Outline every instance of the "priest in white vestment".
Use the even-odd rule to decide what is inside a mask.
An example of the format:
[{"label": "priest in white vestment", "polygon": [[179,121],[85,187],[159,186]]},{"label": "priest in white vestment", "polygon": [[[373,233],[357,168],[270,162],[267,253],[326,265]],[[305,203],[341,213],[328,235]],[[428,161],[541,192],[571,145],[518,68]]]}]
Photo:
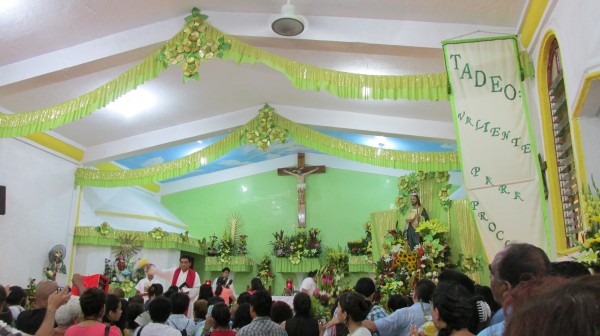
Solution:
[{"label": "priest in white vestment", "polygon": [[156,275],[166,280],[170,283],[170,286],[177,286],[181,292],[187,293],[190,299],[190,303],[186,315],[189,317],[193,315],[193,303],[198,299],[201,281],[198,273],[191,268],[191,257],[183,254],[180,258],[180,264],[178,268],[173,268],[164,270],[158,269],[154,270]]}]

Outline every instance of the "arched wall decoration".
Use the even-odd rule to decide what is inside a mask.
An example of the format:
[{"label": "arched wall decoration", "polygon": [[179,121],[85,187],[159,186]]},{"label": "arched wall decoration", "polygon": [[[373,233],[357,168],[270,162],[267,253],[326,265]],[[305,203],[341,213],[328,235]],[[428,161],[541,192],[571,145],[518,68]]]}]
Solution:
[{"label": "arched wall decoration", "polygon": [[[333,156],[382,167],[419,171],[418,170],[436,172],[454,170],[460,170],[461,166],[456,152],[412,152],[383,149],[357,144],[323,134],[273,113],[273,119],[276,125],[286,131],[288,137],[305,146]],[[131,170],[99,170],[84,168],[77,169],[75,176],[76,184],[87,186],[108,187],[121,187],[141,185],[181,176],[201,166],[217,159],[234,149],[244,144],[244,135],[247,129],[255,129],[260,123],[260,115],[238,128],[216,143],[182,158],[150,167]]]}]

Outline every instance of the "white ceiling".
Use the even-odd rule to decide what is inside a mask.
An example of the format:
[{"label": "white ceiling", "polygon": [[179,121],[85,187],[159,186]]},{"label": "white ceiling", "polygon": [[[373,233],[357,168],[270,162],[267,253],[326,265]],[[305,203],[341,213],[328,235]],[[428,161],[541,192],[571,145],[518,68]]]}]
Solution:
[{"label": "white ceiling", "polygon": [[[284,0],[233,1],[229,0],[190,1],[136,0],[1,0],[0,6],[0,112],[21,113],[60,103],[94,89],[120,74],[155,50],[183,26],[183,19],[196,6],[209,16],[208,22],[217,28],[252,45],[306,64],[347,72],[394,75],[435,73],[445,71],[440,41],[473,34],[517,34],[527,0],[496,1],[488,0],[419,1],[409,0],[293,0],[297,14],[306,17],[307,27],[304,33],[295,38],[283,38],[270,31],[269,18],[280,12]],[[283,75],[263,65],[238,65],[228,61],[214,60],[200,64],[200,82],[181,83],[181,69],[172,67],[142,86],[158,98],[158,104],[146,113],[127,119],[105,108],[51,132],[86,150],[85,163],[107,161],[187,141],[205,138],[221,131],[239,126],[255,116],[263,103],[270,103],[283,116],[300,123],[370,133],[453,142],[454,138],[449,102],[344,100],[323,92],[304,91],[294,88]],[[15,3],[13,7],[1,7],[11,2]]]}]

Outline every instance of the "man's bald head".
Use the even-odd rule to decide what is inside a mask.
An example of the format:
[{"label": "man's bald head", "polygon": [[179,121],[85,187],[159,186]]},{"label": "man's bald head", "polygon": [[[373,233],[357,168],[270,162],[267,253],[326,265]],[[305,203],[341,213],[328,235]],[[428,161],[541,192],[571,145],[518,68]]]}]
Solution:
[{"label": "man's bald head", "polygon": [[37,285],[35,295],[35,302],[36,306],[41,307],[46,307],[49,296],[53,293],[57,291],[58,287],[57,283],[55,281],[45,280],[41,280]]}]

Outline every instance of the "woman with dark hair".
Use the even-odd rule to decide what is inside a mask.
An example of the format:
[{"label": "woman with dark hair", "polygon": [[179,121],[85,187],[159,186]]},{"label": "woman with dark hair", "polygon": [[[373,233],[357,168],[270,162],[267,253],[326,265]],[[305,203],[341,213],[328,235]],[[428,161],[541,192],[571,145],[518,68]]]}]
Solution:
[{"label": "woman with dark hair", "polygon": [[406,298],[400,294],[394,294],[389,297],[389,298],[387,302],[387,307],[389,312],[391,313],[399,309],[404,308],[409,306]]},{"label": "woman with dark hair", "polygon": [[213,327],[215,327],[210,334],[210,336],[234,336],[237,332],[230,329],[229,326],[230,319],[231,317],[229,309],[227,305],[223,303],[218,303],[214,305],[212,312],[211,317],[214,321]]},{"label": "woman with dark hair", "polygon": [[105,335],[108,330],[108,336],[122,336],[121,331],[115,326],[106,325],[101,322],[104,315],[105,309],[106,294],[101,290],[97,288],[89,288],[81,295],[79,299],[83,316],[83,321],[68,328],[64,336],[90,336]]},{"label": "woman with dark hair", "polygon": [[[474,301],[472,293],[462,285],[454,281],[445,281],[439,283],[434,292],[432,298],[431,313],[433,324],[438,330],[438,336],[474,336],[468,329],[470,321],[473,315],[473,311]],[[418,335],[417,327],[413,325],[411,327],[410,336]]]},{"label": "woman with dark hair", "polygon": [[252,277],[250,284],[250,288],[247,292],[251,295],[258,290],[266,290],[260,278],[256,277],[254,277],[253,279]]},{"label": "woman with dark hair", "polygon": [[207,284],[204,284],[200,286],[200,288],[198,300],[204,300],[209,301],[207,300],[214,296],[214,294],[211,286]]},{"label": "woman with dark hair", "polygon": [[238,296],[237,301],[238,304],[246,303],[250,303],[251,293],[247,292],[243,292]]},{"label": "woman with dark hair", "polygon": [[16,321],[18,316],[21,312],[25,310],[24,306],[26,302],[27,296],[26,292],[21,287],[17,286],[11,286],[9,289],[9,293],[6,299],[6,304],[11,312],[13,317],[13,321]]},{"label": "woman with dark hair", "polygon": [[308,273],[307,278],[305,278],[302,282],[300,289],[300,291],[305,293],[309,295],[313,295],[316,290],[317,290],[316,279],[318,271],[316,270]]},{"label": "woman with dark hair", "polygon": [[272,305],[270,315],[272,321],[278,324],[282,324],[285,321],[293,317],[293,313],[292,309],[286,302],[280,301],[275,301]]},{"label": "woman with dark hair", "polygon": [[311,300],[307,293],[299,293],[294,296],[293,304],[295,313],[294,317],[281,323],[281,325],[286,331],[289,336],[304,336],[302,335],[316,336],[320,335],[319,324],[317,320],[311,316]]},{"label": "woman with dark hair", "polygon": [[103,323],[109,323],[112,325],[116,325],[116,322],[121,318],[122,312],[122,306],[121,301],[119,297],[113,294],[109,294],[106,296],[105,313],[103,319]]},{"label": "woman with dark hair", "polygon": [[362,322],[367,316],[371,308],[371,305],[363,295],[353,292],[348,291],[341,294],[339,300],[338,307],[336,311],[336,315],[339,321],[343,321],[346,325],[349,331],[348,336],[370,336],[371,332],[366,328],[362,326]]},{"label": "woman with dark hair", "polygon": [[148,291],[148,295],[149,299],[144,303],[144,307],[145,311],[147,311],[149,307],[149,303],[155,298],[162,295],[163,293],[163,286],[160,284],[153,284],[149,287]]},{"label": "woman with dark hair", "polygon": [[233,320],[233,324],[232,326],[234,330],[238,330],[252,322],[252,318],[250,312],[250,304],[248,303],[244,303],[239,305],[235,313]]},{"label": "woman with dark hair", "polygon": [[230,303],[235,301],[236,299],[231,288],[230,289],[231,280],[227,280],[227,279],[223,277],[219,277],[217,280],[217,286],[215,292],[215,296],[218,296],[222,298],[225,302],[225,304],[229,305]]},{"label": "woman with dark hair", "polygon": [[139,324],[135,321],[137,317],[141,315],[144,311],[143,305],[139,303],[131,303],[128,308],[128,310],[127,314],[124,313],[122,314],[127,316],[127,328],[129,331],[131,335],[133,335],[133,331],[139,327]]}]

